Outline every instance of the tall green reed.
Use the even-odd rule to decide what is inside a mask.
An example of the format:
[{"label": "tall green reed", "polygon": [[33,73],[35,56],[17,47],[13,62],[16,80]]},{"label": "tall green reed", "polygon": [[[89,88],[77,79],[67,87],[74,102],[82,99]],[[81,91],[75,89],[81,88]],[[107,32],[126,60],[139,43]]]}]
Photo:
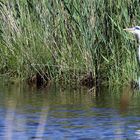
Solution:
[{"label": "tall green reed", "polygon": [[89,0],[85,1],[77,0],[35,0],[8,0],[4,1],[0,0],[0,5],[0,53],[1,51],[0,60],[0,73],[13,77],[25,78],[37,72],[41,73],[47,71],[52,78],[58,79],[63,76],[65,81],[69,81],[73,75],[79,79],[79,74],[81,75],[89,72],[93,72],[94,76],[100,78],[108,79],[109,82],[114,82],[119,83],[122,81],[126,81],[130,78],[136,77],[136,73],[135,70],[137,66],[134,50],[132,46],[135,45],[129,41],[129,36],[122,30],[125,27],[138,24],[139,12],[138,2],[133,2],[132,0],[124,1]]}]

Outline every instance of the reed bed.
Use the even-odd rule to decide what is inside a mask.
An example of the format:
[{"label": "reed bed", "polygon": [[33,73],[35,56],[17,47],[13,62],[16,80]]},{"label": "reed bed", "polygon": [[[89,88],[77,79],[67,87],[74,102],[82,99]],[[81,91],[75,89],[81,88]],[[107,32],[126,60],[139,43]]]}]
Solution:
[{"label": "reed bed", "polygon": [[139,16],[140,10],[138,1],[128,0],[121,1],[119,0],[113,1],[101,0],[0,0],[0,71],[1,75],[9,77],[18,77],[21,79],[25,79],[37,72],[47,72],[52,79],[59,80],[63,78],[64,81],[71,81],[72,77],[80,78],[83,75],[92,71],[94,77],[104,78],[106,82],[115,83],[127,82],[129,79],[136,78],[137,74],[137,64],[134,47],[136,45],[130,36],[123,31],[123,28],[139,24]]}]

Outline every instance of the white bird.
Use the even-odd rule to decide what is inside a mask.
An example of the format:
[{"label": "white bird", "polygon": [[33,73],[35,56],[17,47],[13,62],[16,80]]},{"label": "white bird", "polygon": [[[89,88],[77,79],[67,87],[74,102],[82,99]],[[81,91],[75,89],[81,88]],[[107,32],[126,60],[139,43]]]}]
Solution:
[{"label": "white bird", "polygon": [[[136,37],[138,41],[138,45],[137,56],[139,66],[140,64],[140,26],[137,26],[129,28],[124,29],[124,30],[134,34]],[[140,88],[140,78],[139,76],[138,84],[139,90]]]},{"label": "white bird", "polygon": [[140,63],[140,26],[134,26],[136,27],[128,28],[124,29],[124,30],[132,33],[136,35],[139,45],[138,48],[138,58]]}]

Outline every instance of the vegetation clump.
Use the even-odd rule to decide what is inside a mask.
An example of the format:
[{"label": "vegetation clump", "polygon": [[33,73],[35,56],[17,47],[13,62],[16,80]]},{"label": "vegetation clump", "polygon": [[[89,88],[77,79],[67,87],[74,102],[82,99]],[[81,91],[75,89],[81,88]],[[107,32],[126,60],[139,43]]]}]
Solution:
[{"label": "vegetation clump", "polygon": [[25,80],[35,74],[42,74],[47,72],[48,77],[57,81],[61,79],[66,82],[76,79],[76,81],[80,81],[83,75],[87,74],[88,75],[92,73],[92,80],[102,79],[109,83],[120,83],[136,77],[137,63],[135,56],[135,49],[133,49],[133,44],[130,43],[128,37],[122,29],[125,27],[138,24],[140,9],[137,1],[127,0],[123,1],[117,0],[115,1],[97,0],[34,0],[0,0],[0,75],[8,77],[18,77]]}]

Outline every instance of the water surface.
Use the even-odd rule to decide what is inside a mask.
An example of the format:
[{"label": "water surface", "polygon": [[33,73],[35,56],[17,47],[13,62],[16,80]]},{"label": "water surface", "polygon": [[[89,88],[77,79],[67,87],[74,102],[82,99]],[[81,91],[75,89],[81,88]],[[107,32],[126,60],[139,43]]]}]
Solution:
[{"label": "water surface", "polygon": [[94,92],[90,93],[86,90],[73,90],[69,88],[64,90],[59,87],[51,87],[50,89],[38,90],[34,88],[30,88],[26,86],[20,85],[10,85],[0,84],[0,140],[61,140],[122,140],[130,139],[135,140],[140,139],[140,97],[139,92],[134,93],[127,87],[118,89],[110,88],[100,88],[100,94],[96,95]]}]

